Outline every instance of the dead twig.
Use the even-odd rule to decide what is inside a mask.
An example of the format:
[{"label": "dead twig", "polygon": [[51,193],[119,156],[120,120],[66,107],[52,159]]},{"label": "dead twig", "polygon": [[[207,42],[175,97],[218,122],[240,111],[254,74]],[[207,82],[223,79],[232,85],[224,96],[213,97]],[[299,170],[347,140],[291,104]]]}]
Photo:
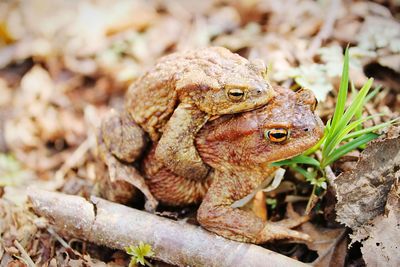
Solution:
[{"label": "dead twig", "polygon": [[95,136],[91,135],[84,141],[80,145],[60,168],[56,173],[55,176],[55,180],[60,182],[62,185],[63,179],[68,171],[74,167],[81,162],[84,158],[86,154],[90,149],[90,148],[95,146],[96,142],[96,140]]},{"label": "dead twig", "polygon": [[52,235],[52,236],[56,238],[56,240],[65,248],[71,249],[69,248],[71,248],[66,241],[65,242],[63,238],[62,240],[62,236],[61,238],[51,227],[46,230]]},{"label": "dead twig", "polygon": [[36,267],[36,265],[32,260],[31,258],[21,244],[16,240],[14,240],[14,244],[20,252],[22,257],[22,258],[29,267]]},{"label": "dead twig", "polygon": [[130,245],[136,245],[141,241],[151,245],[155,253],[154,258],[164,262],[180,266],[265,266],[266,262],[270,266],[306,266],[305,264],[255,245],[231,241],[210,233],[199,227],[180,222],[174,221],[145,212],[114,203],[95,197],[90,202],[81,197],[33,189],[31,187],[29,195],[34,210],[39,214],[48,218],[57,229],[70,235],[98,244],[118,249],[123,249]]},{"label": "dead twig", "polygon": [[[336,178],[336,176],[329,165],[324,169],[326,177],[330,185],[333,185]],[[322,159],[322,155],[320,151],[318,151],[317,150],[316,155],[319,161],[323,160]]]}]

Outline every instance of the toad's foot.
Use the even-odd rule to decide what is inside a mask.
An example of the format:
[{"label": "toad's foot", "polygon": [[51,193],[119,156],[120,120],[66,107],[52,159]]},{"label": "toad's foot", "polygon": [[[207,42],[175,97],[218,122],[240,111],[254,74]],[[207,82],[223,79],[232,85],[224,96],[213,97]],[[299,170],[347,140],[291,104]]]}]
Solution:
[{"label": "toad's foot", "polygon": [[129,114],[125,113],[120,114],[113,110],[112,109],[105,119],[103,119],[101,126],[101,137],[108,150],[119,159],[126,162],[132,162],[140,157],[146,146],[147,142],[147,137],[145,132],[130,118]]},{"label": "toad's foot", "polygon": [[291,229],[309,220],[309,217],[305,216],[295,220],[289,219],[277,222],[264,222],[252,212],[247,211],[236,208],[231,208],[230,206],[220,205],[216,206],[203,202],[198,211],[197,218],[201,225],[208,230],[213,232],[226,238],[242,242],[246,242],[260,244],[275,240],[283,239],[287,239],[303,241],[311,241],[310,235],[308,235]]},{"label": "toad's foot", "polygon": [[128,204],[134,202],[137,198],[139,191],[131,184],[121,180],[111,181],[108,171],[108,168],[104,162],[98,162],[96,165],[96,185],[93,189],[92,194],[101,196],[102,197],[113,202],[124,204]]},{"label": "toad's foot", "polygon": [[260,244],[265,243],[272,240],[285,239],[295,240],[302,241],[312,241],[310,235],[306,234],[296,231],[290,229],[294,228],[309,220],[309,216],[303,216],[295,219],[287,219],[277,222],[266,222],[264,227],[260,233],[259,233],[255,243],[259,243]]},{"label": "toad's foot", "polygon": [[134,166],[121,162],[108,151],[104,143],[102,143],[100,138],[98,146],[99,152],[103,161],[108,167],[109,178],[112,184],[117,181],[122,181],[134,186],[143,193],[146,198],[145,209],[150,212],[154,212],[157,208],[158,202],[155,198],[151,193],[143,177],[139,173]]},{"label": "toad's foot", "polygon": [[247,209],[237,208],[231,206],[237,200],[243,197],[250,192],[241,193],[244,191],[252,191],[261,183],[257,182],[251,182],[247,179],[244,187],[240,187],[240,181],[234,177],[219,171],[213,173],[214,180],[197,212],[197,218],[200,224],[206,229],[226,238],[242,242],[246,242],[259,244],[278,239],[310,240],[309,236],[291,229],[309,220],[309,216],[305,216],[294,219],[289,219],[276,222],[265,222],[252,211]]},{"label": "toad's foot", "polygon": [[124,181],[132,185],[142,192],[146,198],[145,209],[150,212],[154,212],[157,208],[158,202],[155,198],[151,193],[143,178],[136,169],[135,167],[128,165],[122,163],[113,157],[111,157],[106,164],[108,165],[110,178],[112,181],[119,180]]},{"label": "toad's foot", "polygon": [[196,134],[206,122],[209,116],[188,104],[181,103],[175,110],[167,124],[163,134],[157,145],[156,152],[157,159],[164,163],[167,168],[176,174],[183,177],[199,181],[204,179],[207,175],[209,171],[209,168],[201,159],[194,145],[194,139]]}]

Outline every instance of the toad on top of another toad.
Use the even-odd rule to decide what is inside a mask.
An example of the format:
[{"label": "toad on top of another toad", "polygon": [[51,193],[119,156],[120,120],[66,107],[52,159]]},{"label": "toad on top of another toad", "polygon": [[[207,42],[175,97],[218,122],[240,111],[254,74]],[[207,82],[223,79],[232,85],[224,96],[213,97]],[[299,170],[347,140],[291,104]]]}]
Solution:
[{"label": "toad on top of another toad", "polygon": [[274,95],[273,89],[265,79],[266,69],[262,61],[256,60],[252,62],[221,47],[210,47],[184,52],[171,54],[160,59],[156,65],[131,85],[125,97],[125,105],[124,110],[121,114],[113,113],[102,125],[101,136],[102,140],[112,154],[121,160],[127,162],[132,162],[141,155],[146,143],[144,131],[148,133],[152,141],[158,141],[156,157],[175,173],[199,181],[207,175],[209,168],[200,158],[193,142],[195,136],[211,116],[237,113],[254,109],[266,104]]},{"label": "toad on top of another toad", "polygon": [[147,183],[153,195],[162,203],[169,205],[184,205],[203,201],[198,211],[198,220],[203,227],[224,237],[242,242],[263,243],[275,239],[289,238],[296,239],[309,239],[309,236],[290,229],[306,221],[306,216],[295,220],[284,220],[277,222],[265,222],[251,211],[230,206],[236,201],[241,199],[255,190],[275,168],[271,167],[269,163],[292,157],[299,154],[316,144],[323,134],[323,125],[320,119],[313,113],[317,102],[312,92],[304,89],[297,92],[281,88],[276,88],[277,95],[265,106],[259,109],[235,115],[227,115],[206,124],[196,137],[196,146],[202,159],[213,168],[205,181],[196,181],[178,176],[160,163],[154,155],[154,148],[146,157],[143,164],[143,168],[147,178]]}]

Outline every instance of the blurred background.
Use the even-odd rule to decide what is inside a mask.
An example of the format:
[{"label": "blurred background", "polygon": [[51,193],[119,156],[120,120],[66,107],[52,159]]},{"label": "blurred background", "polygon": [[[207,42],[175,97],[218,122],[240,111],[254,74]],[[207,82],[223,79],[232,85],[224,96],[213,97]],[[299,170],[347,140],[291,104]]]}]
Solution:
[{"label": "blurred background", "polygon": [[[313,90],[320,102],[318,112],[324,120],[332,113],[342,68],[344,47],[350,45],[351,79],[357,89],[369,77],[374,77],[377,84],[383,85],[382,91],[368,108],[371,113],[384,113],[391,117],[399,116],[400,104],[400,0],[359,1],[297,0],[178,1],[102,0],[81,1],[69,0],[2,0],[0,4],[0,219],[0,232],[4,241],[0,248],[0,265],[10,259],[15,236],[19,235],[22,244],[36,259],[40,256],[48,262],[60,252],[52,250],[54,242],[46,232],[37,230],[34,217],[24,205],[27,186],[33,184],[45,188],[85,196],[89,195],[96,177],[95,158],[95,130],[104,114],[112,107],[121,108],[123,94],[131,82],[146,71],[160,56],[176,51],[208,46],[223,46],[249,59],[260,58],[266,62],[271,83],[293,88],[306,87]],[[41,240],[41,246],[34,247],[34,240]],[[385,121],[388,117],[378,117],[375,122]]]}]

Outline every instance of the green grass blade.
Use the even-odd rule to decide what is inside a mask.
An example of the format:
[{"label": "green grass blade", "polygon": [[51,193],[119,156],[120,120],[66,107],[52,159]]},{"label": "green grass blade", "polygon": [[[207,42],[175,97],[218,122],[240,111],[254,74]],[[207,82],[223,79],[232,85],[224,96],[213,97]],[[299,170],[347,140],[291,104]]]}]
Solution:
[{"label": "green grass blade", "polygon": [[348,89],[349,77],[349,57],[348,46],[345,51],[343,67],[341,80],[336,106],[333,117],[331,125],[333,129],[338,123],[344,111],[347,98]]},{"label": "green grass blade", "polygon": [[373,126],[357,131],[353,132],[349,134],[344,137],[343,141],[353,138],[355,138],[364,134],[368,133],[381,129],[397,122],[400,122],[400,118],[396,118],[396,119]]},{"label": "green grass blade", "polygon": [[325,127],[325,129],[329,130],[331,128],[331,124],[332,120],[330,119],[329,119],[326,124]]},{"label": "green grass blade", "polygon": [[335,147],[341,143],[346,135],[358,126],[363,124],[362,123],[368,120],[377,116],[382,116],[385,114],[376,114],[374,115],[368,116],[364,118],[361,118],[351,123],[342,129],[327,143],[326,144],[325,154],[328,155],[335,149]]},{"label": "green grass blade", "polygon": [[382,87],[383,86],[379,85],[375,87],[375,89],[368,94],[365,99],[364,102],[365,103],[369,102],[370,100],[378,94]]},{"label": "green grass blade", "polygon": [[[374,90],[367,95],[364,100],[364,104],[369,102],[372,98],[376,96],[376,94],[380,91],[381,87],[381,85],[377,85]],[[361,108],[355,113],[354,117],[357,119],[360,119],[362,116],[362,109]],[[356,90],[353,83],[351,83],[352,89],[352,94],[355,95]],[[362,125],[359,125],[355,128],[358,132],[358,130],[362,130]]]},{"label": "green grass blade", "polygon": [[[344,112],[348,93],[349,75],[349,57],[348,46],[345,51],[343,67],[341,81],[335,109],[331,122],[328,129],[328,133],[326,139],[328,142],[335,134],[335,132],[339,123],[340,122]],[[322,150],[322,155],[326,154],[325,147],[325,145]]]},{"label": "green grass blade", "polygon": [[349,142],[335,150],[325,161],[321,163],[321,167],[323,168],[332,163],[344,155],[362,145],[367,143],[372,140],[378,137],[380,135],[373,133],[367,133],[367,134],[360,136],[357,138]]},{"label": "green grass blade", "polygon": [[353,82],[351,81],[350,80],[350,85],[352,98],[354,98],[354,97],[357,93],[357,91]]},{"label": "green grass blade", "polygon": [[346,126],[353,117],[355,113],[363,107],[365,97],[370,89],[372,85],[373,81],[373,78],[370,78],[364,85],[359,92],[353,102],[345,112],[342,117],[338,123],[336,128],[332,130],[332,135],[336,135],[336,133]]},{"label": "green grass blade", "polygon": [[298,164],[306,164],[319,167],[320,165],[319,161],[318,161],[313,158],[303,155],[299,155],[295,157],[293,157],[293,158],[277,162],[271,163],[271,166],[275,166],[277,167],[285,165]]},{"label": "green grass blade", "polygon": [[[353,82],[351,82],[351,86],[352,98],[354,99],[355,95],[356,97],[357,91],[355,87]],[[361,109],[357,110],[357,111],[354,116],[356,119],[360,119],[362,116],[362,109]],[[356,130],[360,130],[362,129],[362,125],[361,124],[356,127]]]}]

